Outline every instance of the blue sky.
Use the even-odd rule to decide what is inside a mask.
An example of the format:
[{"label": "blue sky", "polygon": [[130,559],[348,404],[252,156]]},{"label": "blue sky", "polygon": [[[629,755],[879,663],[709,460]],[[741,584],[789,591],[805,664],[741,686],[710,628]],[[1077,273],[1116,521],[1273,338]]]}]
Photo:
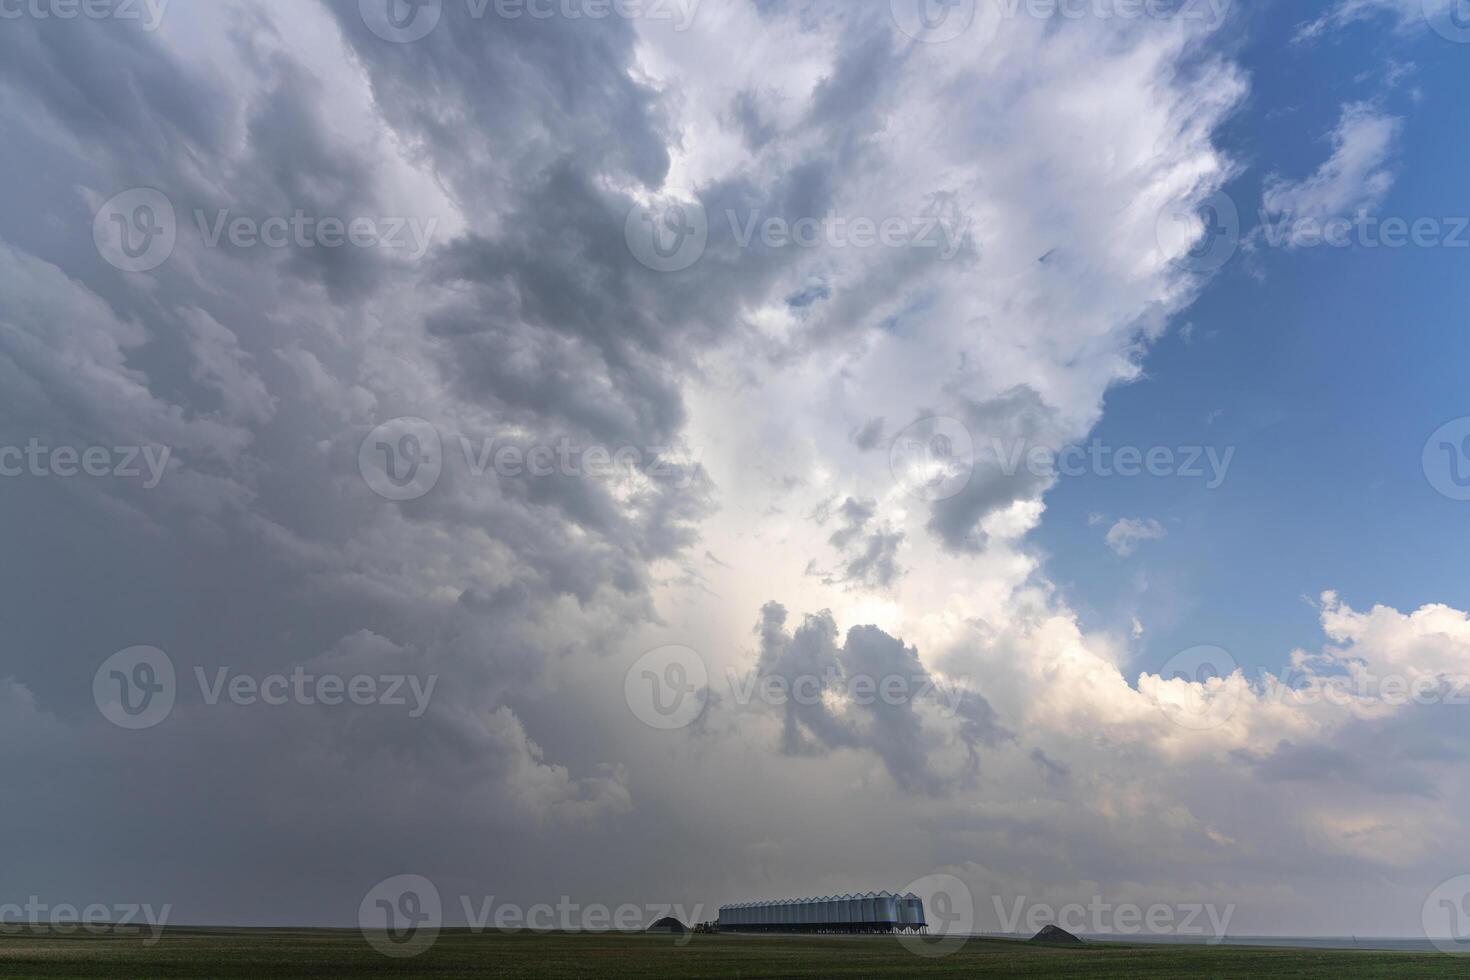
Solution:
[{"label": "blue sky", "polygon": [[[1238,449],[1225,485],[1208,492],[1196,480],[1081,477],[1063,480],[1048,497],[1048,514],[1035,539],[1051,554],[1050,568],[1093,627],[1124,628],[1135,613],[1144,626],[1139,667],[1157,667],[1182,648],[1209,642],[1225,647],[1244,665],[1275,670],[1291,649],[1321,643],[1316,597],[1329,588],[1360,604],[1381,602],[1404,609],[1438,601],[1462,609],[1470,599],[1464,557],[1470,510],[1436,493],[1421,468],[1423,444],[1442,423],[1470,413],[1465,365],[1470,364],[1470,248],[1353,248],[1239,251],[1143,362],[1144,378],[1111,390],[1096,437],[1114,445],[1208,445]],[[1350,24],[1312,43],[1292,41],[1305,19],[1298,5],[1273,4],[1254,16],[1239,56],[1253,79],[1253,94],[1222,133],[1221,145],[1244,169],[1225,189],[1239,203],[1245,228],[1258,223],[1263,182],[1273,171],[1294,180],[1316,170],[1345,102],[1369,101],[1404,120],[1392,161],[1395,182],[1376,213],[1407,218],[1470,216],[1470,184],[1464,179],[1470,139],[1460,95],[1470,74],[1469,50],[1427,31],[1397,33],[1386,15]],[[1119,557],[1102,540],[1109,525],[1089,526],[1091,514],[1160,520],[1169,536],[1141,544],[1133,557]]]}]

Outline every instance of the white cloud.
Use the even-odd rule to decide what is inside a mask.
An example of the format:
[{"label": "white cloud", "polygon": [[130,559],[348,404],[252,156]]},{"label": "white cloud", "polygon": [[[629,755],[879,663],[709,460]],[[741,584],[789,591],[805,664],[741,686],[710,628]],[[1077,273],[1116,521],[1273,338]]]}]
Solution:
[{"label": "white cloud", "polygon": [[1134,554],[1141,543],[1153,540],[1161,540],[1167,536],[1167,530],[1155,519],[1125,519],[1118,520],[1106,533],[1106,541],[1109,547],[1120,556],[1128,557]]},{"label": "white cloud", "polygon": [[1330,135],[1333,153],[1310,177],[1295,182],[1273,174],[1265,186],[1263,204],[1268,213],[1288,215],[1295,219],[1325,219],[1356,214],[1377,207],[1392,186],[1394,177],[1390,163],[1403,121],[1379,110],[1370,103],[1357,102],[1344,105],[1339,122]]},{"label": "white cloud", "polygon": [[1295,43],[1306,43],[1315,41],[1327,33],[1379,15],[1394,17],[1400,30],[1411,30],[1424,27],[1428,16],[1438,16],[1460,0],[1339,0],[1314,20],[1304,23],[1293,38]]}]

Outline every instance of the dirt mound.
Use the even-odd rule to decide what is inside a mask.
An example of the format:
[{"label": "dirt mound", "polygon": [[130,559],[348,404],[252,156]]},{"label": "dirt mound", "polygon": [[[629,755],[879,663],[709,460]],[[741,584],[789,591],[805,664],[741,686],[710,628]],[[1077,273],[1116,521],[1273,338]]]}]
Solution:
[{"label": "dirt mound", "polygon": [[1084,942],[1076,936],[1054,925],[1047,925],[1029,941],[1035,943],[1062,945],[1080,945]]}]

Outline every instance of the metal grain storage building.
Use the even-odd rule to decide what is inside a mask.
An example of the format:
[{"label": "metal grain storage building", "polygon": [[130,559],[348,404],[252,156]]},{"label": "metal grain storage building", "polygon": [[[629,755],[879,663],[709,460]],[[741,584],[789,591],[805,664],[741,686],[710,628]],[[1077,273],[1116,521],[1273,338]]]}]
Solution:
[{"label": "metal grain storage building", "polygon": [[744,903],[722,906],[719,911],[719,926],[722,931],[741,932],[872,933],[922,932],[927,930],[922,901],[911,893],[901,896],[884,890],[880,893]]}]

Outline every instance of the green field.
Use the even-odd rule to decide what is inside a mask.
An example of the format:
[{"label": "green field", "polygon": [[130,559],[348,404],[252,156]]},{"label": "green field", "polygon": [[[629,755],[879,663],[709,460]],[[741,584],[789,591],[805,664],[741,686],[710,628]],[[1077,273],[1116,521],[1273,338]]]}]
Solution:
[{"label": "green field", "polygon": [[923,959],[890,938],[692,936],[680,945],[671,937],[615,935],[512,935],[445,932],[431,951],[411,960],[392,960],[379,955],[354,931],[172,929],[151,948],[135,936],[64,936],[41,932],[0,937],[0,976],[50,978],[317,978],[340,977],[674,978],[883,977],[1383,977],[1464,977],[1470,970],[1470,959],[1433,954],[1100,944],[1077,948],[1041,947],[1015,941],[978,939],[945,958]]}]

